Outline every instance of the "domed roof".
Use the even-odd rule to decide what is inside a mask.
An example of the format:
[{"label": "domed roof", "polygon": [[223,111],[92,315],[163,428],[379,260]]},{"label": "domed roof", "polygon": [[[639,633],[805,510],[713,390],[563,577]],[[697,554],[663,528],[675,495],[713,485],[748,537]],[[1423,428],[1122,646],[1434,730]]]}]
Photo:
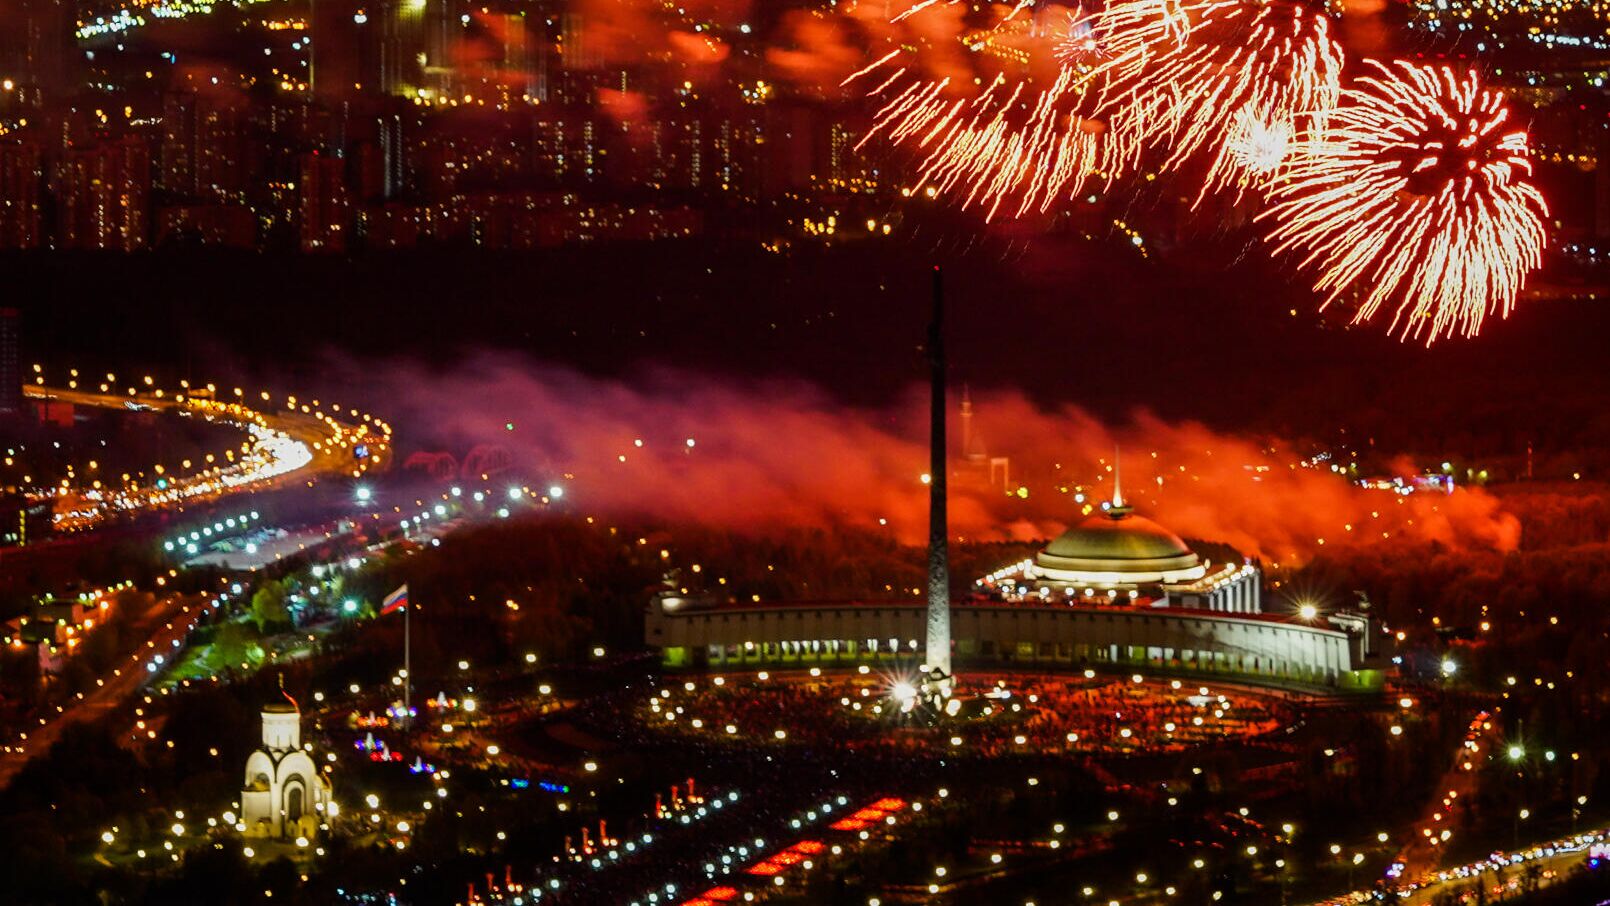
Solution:
[{"label": "domed roof", "polygon": [[1036,565],[1052,577],[1078,581],[1173,581],[1182,577],[1178,573],[1200,569],[1200,559],[1178,536],[1149,519],[1134,514],[1126,507],[1119,505],[1108,511],[1092,515],[1057,537],[1036,556]]}]

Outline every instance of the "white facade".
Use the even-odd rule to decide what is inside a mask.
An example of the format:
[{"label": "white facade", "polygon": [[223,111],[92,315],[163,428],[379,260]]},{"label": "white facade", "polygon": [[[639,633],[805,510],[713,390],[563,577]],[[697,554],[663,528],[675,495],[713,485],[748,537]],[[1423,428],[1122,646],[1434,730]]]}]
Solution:
[{"label": "white facade", "polygon": [[1176,569],[1158,567],[1148,572],[1120,571],[1105,571],[1098,569],[1058,569],[1032,563],[1025,571],[1025,577],[1032,581],[1054,583],[1070,586],[1129,587],[1158,584],[1191,582],[1203,578],[1206,572],[1205,566],[1198,564]]},{"label": "white facade", "polygon": [[1261,601],[1261,574],[1256,566],[1249,563],[1238,566],[1223,565],[1192,583],[1162,586],[1168,606],[1203,609],[1229,613],[1254,614],[1263,612]]},{"label": "white facade", "polygon": [[318,770],[308,750],[303,748],[300,738],[300,713],[293,705],[275,703],[263,708],[262,746],[248,757],[241,799],[241,829],[249,836],[279,838],[314,837],[326,815],[331,813],[330,783]]},{"label": "white facade", "polygon": [[[1070,666],[1110,664],[1150,665],[1165,669],[1259,676],[1320,686],[1349,685],[1360,663],[1362,640],[1342,631],[1264,615],[1178,607],[1146,608],[1068,604],[966,604],[952,607],[952,624],[957,656],[964,660]],[[669,609],[657,601],[650,605],[646,622],[647,643],[663,650],[670,664],[702,665],[792,662],[825,663],[914,656],[923,636],[925,607],[900,604],[837,604]]]}]

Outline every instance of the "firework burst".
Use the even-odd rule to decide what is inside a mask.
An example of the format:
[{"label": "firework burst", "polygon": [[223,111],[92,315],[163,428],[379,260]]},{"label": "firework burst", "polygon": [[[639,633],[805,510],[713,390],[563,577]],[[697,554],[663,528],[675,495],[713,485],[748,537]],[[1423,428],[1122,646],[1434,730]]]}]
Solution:
[{"label": "firework burst", "polygon": [[1094,17],[1091,23],[1108,57],[1090,75],[1091,89],[1102,94],[1096,114],[1110,121],[1115,130],[1134,135],[1137,142],[1168,147],[1167,167],[1177,168],[1192,159],[1204,160],[1206,170],[1199,199],[1232,186],[1263,188],[1280,165],[1278,137],[1302,126],[1309,129],[1322,123],[1324,113],[1337,103],[1344,57],[1340,45],[1331,37],[1329,16],[1302,0],[1119,0]]},{"label": "firework burst", "polygon": [[1257,177],[1263,177],[1276,171],[1287,159],[1295,128],[1291,120],[1278,117],[1252,107],[1246,107],[1237,113],[1232,122],[1230,136],[1225,146],[1236,164],[1244,171]]},{"label": "firework burst", "polygon": [[1360,296],[1353,323],[1369,321],[1383,305],[1394,305],[1392,331],[1405,339],[1476,335],[1488,314],[1509,315],[1527,273],[1539,265],[1546,238],[1547,203],[1532,183],[1526,132],[1514,125],[1500,93],[1484,88],[1474,71],[1458,77],[1448,68],[1370,62],[1372,73],[1344,92],[1324,131],[1299,135],[1283,175],[1272,190],[1273,205],[1259,217],[1274,222],[1271,237],[1278,250],[1302,254],[1303,267],[1317,270],[1316,288],[1329,306],[1355,287]]}]

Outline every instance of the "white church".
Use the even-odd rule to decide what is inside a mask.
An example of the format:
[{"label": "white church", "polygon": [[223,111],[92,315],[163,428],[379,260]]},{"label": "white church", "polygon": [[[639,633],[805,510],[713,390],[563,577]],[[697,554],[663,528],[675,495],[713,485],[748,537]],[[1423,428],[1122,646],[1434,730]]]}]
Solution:
[{"label": "white church", "polygon": [[274,838],[313,838],[331,805],[331,789],[328,779],[319,772],[309,752],[311,745],[304,749],[300,740],[300,711],[293,702],[275,702],[264,706],[262,712],[262,745],[247,758],[241,802],[241,829],[247,836]]}]

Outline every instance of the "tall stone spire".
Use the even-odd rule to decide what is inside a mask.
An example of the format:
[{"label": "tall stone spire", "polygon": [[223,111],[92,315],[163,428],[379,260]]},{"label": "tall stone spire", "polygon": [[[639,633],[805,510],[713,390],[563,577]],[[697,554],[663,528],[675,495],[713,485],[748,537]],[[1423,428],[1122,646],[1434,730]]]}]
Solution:
[{"label": "tall stone spire", "polygon": [[948,678],[951,673],[951,639],[950,586],[948,555],[946,415],[946,361],[943,345],[943,294],[941,269],[935,265],[932,279],[932,319],[929,327],[928,346],[931,374],[930,520],[925,662],[930,671],[939,673]]}]

